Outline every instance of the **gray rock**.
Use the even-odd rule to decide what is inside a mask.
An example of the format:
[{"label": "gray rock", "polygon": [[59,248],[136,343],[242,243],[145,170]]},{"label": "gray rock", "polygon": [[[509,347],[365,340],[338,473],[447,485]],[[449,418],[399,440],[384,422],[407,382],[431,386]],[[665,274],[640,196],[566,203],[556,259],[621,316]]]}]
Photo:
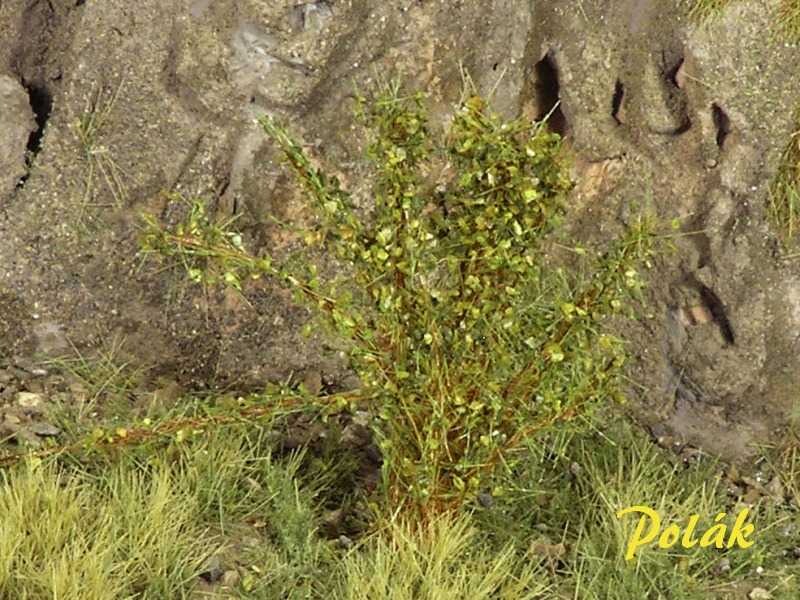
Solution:
[{"label": "gray rock", "polygon": [[345,377],[341,383],[341,387],[343,391],[350,391],[360,389],[362,386],[362,382],[355,374],[350,374]]},{"label": "gray rock", "polygon": [[15,383],[8,383],[6,384],[0,384],[0,401],[6,401],[11,400],[15,397],[18,390],[18,385]]},{"label": "gray rock", "polygon": [[353,542],[348,536],[344,535],[340,535],[337,541],[340,547],[344,549],[349,549],[353,546]]},{"label": "gray rock", "polygon": [[731,568],[729,558],[722,558],[714,565],[713,570],[714,574],[718,576],[730,572]]},{"label": "gray rock", "polygon": [[20,428],[15,434],[15,439],[24,446],[34,449],[42,447],[42,442],[36,434],[27,428]]},{"label": "gray rock", "polygon": [[41,437],[53,437],[57,436],[62,432],[59,428],[49,423],[45,422],[39,422],[31,425],[30,430],[37,435]]},{"label": "gray rock", "polygon": [[345,447],[352,448],[359,448],[369,443],[371,439],[371,433],[369,429],[354,422],[347,425],[342,432],[341,442]]},{"label": "gray rock", "polygon": [[213,556],[207,561],[203,571],[200,576],[209,583],[215,583],[221,580],[225,574],[225,571],[222,566],[222,560],[218,555]]},{"label": "gray rock", "polygon": [[315,2],[302,5],[299,9],[301,14],[302,26],[305,31],[319,31],[326,27],[333,15],[333,13],[329,5],[324,2]]},{"label": "gray rock", "polygon": [[29,101],[28,95],[23,87],[13,78],[6,75],[0,75],[0,202],[9,195],[26,172],[26,149],[30,133],[35,130],[36,125]]}]

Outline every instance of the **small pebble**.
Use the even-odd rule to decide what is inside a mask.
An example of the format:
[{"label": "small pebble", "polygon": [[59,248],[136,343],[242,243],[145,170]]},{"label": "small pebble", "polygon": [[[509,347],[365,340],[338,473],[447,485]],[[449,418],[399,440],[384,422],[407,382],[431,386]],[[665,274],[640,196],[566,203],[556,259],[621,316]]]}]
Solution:
[{"label": "small pebble", "polygon": [[317,32],[321,30],[326,26],[327,22],[333,15],[331,8],[324,2],[315,2],[302,5],[300,8],[300,20],[304,30]]},{"label": "small pebble", "polygon": [[322,521],[323,526],[330,532],[337,533],[344,523],[346,515],[343,509],[339,508],[339,509],[329,511],[323,516]]},{"label": "small pebble", "polygon": [[17,405],[21,408],[23,413],[30,416],[39,415],[43,413],[43,398],[40,394],[31,392],[18,392],[16,396]]},{"label": "small pebble", "polygon": [[212,556],[207,562],[203,572],[199,575],[209,583],[216,583],[222,578],[225,572],[222,566],[222,562],[220,556]]},{"label": "small pebble", "polygon": [[37,393],[27,392],[18,392],[16,400],[18,405],[23,408],[28,410],[40,408],[43,400],[41,395]]},{"label": "small pebble", "polygon": [[57,436],[62,432],[59,428],[49,423],[45,422],[41,422],[39,423],[34,423],[30,428],[32,432],[41,437],[52,437]]},{"label": "small pebble", "polygon": [[713,568],[713,572],[717,575],[722,575],[720,574],[728,573],[731,569],[730,562],[728,558],[722,558],[715,564]]},{"label": "small pebble", "polygon": [[240,576],[237,570],[226,570],[221,579],[221,585],[231,588],[236,586],[240,580]]},{"label": "small pebble", "polygon": [[5,413],[3,420],[4,422],[13,426],[21,424],[21,419],[17,415],[10,413]]},{"label": "small pebble", "polygon": [[477,497],[478,501],[482,507],[487,508],[491,508],[494,504],[494,499],[491,494],[484,492],[480,492]]}]

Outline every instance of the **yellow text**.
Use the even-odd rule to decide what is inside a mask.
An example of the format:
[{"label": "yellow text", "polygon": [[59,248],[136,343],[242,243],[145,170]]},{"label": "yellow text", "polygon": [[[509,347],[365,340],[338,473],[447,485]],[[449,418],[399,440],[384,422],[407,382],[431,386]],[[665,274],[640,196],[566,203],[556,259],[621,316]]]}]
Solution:
[{"label": "yellow text", "polygon": [[646,506],[636,505],[617,511],[617,518],[633,513],[639,513],[640,517],[635,529],[627,544],[625,555],[625,560],[632,560],[640,548],[657,540],[657,546],[662,549],[670,549],[678,543],[684,548],[689,549],[697,545],[704,548],[712,545],[718,548],[749,548],[754,542],[747,537],[754,534],[754,524],[746,523],[749,509],[745,508],[737,515],[734,525],[728,531],[728,525],[721,522],[728,515],[724,512],[717,513],[714,524],[701,534],[695,530],[700,519],[698,514],[690,515],[686,528],[682,530],[677,524],[671,523],[662,529],[662,519],[656,511]]}]

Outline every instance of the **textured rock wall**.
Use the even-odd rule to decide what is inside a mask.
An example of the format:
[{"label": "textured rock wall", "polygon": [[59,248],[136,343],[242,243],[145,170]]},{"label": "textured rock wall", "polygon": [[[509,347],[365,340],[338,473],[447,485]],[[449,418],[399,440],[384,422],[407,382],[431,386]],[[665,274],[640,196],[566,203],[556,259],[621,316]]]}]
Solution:
[{"label": "textured rock wall", "polygon": [[146,209],[170,221],[185,208],[161,195],[164,190],[208,197],[219,215],[239,214],[250,247],[290,248],[295,241],[275,231],[264,215],[302,221],[306,213],[253,119],[268,112],[289,121],[315,154],[342,168],[341,177],[364,203],[362,141],[349,112],[353,85],[366,86],[390,73],[402,74],[410,86],[426,89],[437,123],[443,124],[464,87],[465,72],[505,115],[550,116],[553,127],[566,134],[576,159],[572,220],[575,236],[601,241],[611,238],[642,204],[684,224],[675,246],[651,271],[651,317],[626,330],[638,360],[636,413],[655,429],[727,455],[746,454],[750,442],[771,438],[782,428],[795,398],[800,317],[800,272],[796,263],[781,261],[766,219],[767,187],[792,128],[799,91],[798,48],[770,33],[775,2],[742,0],[705,28],[687,23],[683,2],[644,0],[597,1],[447,0],[276,2],[205,0],[162,2],[6,0],[0,4],[0,306],[0,358],[13,362],[23,353],[98,349],[110,339],[122,340],[122,359],[150,367],[151,376],[241,388],[294,373],[321,373],[323,386],[346,386],[347,376],[339,350],[298,335],[306,316],[282,291],[266,283],[252,288],[245,299],[223,292],[208,294],[182,284],[179,277],[138,267],[135,216]]}]

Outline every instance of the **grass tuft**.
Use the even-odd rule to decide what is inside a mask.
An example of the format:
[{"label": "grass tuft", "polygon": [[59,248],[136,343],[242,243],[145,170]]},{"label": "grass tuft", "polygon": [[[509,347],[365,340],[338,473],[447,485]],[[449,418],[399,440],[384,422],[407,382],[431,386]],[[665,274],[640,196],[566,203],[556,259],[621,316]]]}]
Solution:
[{"label": "grass tuft", "polygon": [[727,512],[726,523],[731,524],[734,516],[744,505],[727,496],[719,466],[711,459],[701,459],[688,465],[652,443],[648,436],[626,422],[604,416],[602,434],[554,438],[550,443],[531,446],[531,460],[513,474],[514,483],[508,483],[510,493],[489,510],[479,510],[476,520],[488,543],[498,549],[509,543],[516,543],[518,552],[533,551],[549,567],[550,581],[558,592],[549,598],[580,598],[589,600],[655,598],[729,598],[737,583],[752,576],[758,567],[771,565],[761,578],[766,587],[790,580],[798,567],[780,557],[789,540],[779,543],[777,539],[791,510],[764,502],[752,506],[752,520],[756,527],[756,545],[748,549],[682,548],[661,549],[652,544],[640,550],[633,561],[625,561],[626,545],[638,521],[635,516],[617,517],[618,510],[639,504],[658,510],[664,525],[675,523],[684,529],[690,515],[699,514],[698,533],[706,530],[719,512]]},{"label": "grass tuft", "polygon": [[445,600],[459,598],[479,600],[501,599],[512,600],[531,600],[544,597],[550,586],[541,567],[534,562],[522,560],[510,545],[496,553],[489,554],[481,542],[479,534],[468,518],[444,515],[424,524],[401,522],[390,523],[388,531],[367,540],[363,546],[348,556],[343,567],[343,580],[340,597],[350,600],[372,600],[378,598],[389,600],[405,600],[413,598],[423,598],[427,600]]},{"label": "grass tuft", "polygon": [[[800,0],[780,0],[775,9],[773,16],[772,33],[777,36],[777,40],[793,43],[800,43]],[[688,13],[689,19],[699,24],[706,23],[721,15],[726,7],[738,0],[689,0]]]},{"label": "grass tuft", "polygon": [[689,10],[689,17],[696,22],[703,23],[721,14],[727,5],[735,0],[693,0]]},{"label": "grass tuft", "polygon": [[783,0],[778,8],[777,29],[784,39],[794,43],[800,43],[800,0]]},{"label": "grass tuft", "polygon": [[780,167],[770,187],[770,195],[769,216],[786,250],[793,249],[800,227],[800,128],[791,137],[785,149]]},{"label": "grass tuft", "polygon": [[207,551],[198,541],[205,532],[193,522],[194,506],[190,499],[177,493],[166,469],[147,477],[123,468],[110,469],[99,483],[93,483],[86,475],[61,472],[51,465],[28,465],[11,473],[3,474],[0,496],[0,596],[10,600],[35,597],[98,599],[121,598],[135,593],[141,598],[180,598],[186,582],[196,575]]},{"label": "grass tuft", "polygon": [[123,79],[114,90],[109,92],[101,88],[91,95],[82,114],[70,125],[81,148],[82,158],[86,168],[83,185],[84,189],[77,225],[83,230],[87,230],[98,209],[113,207],[122,208],[128,197],[127,180],[129,176],[114,158],[111,148],[104,143],[107,125],[111,118],[124,84]]},{"label": "grass tuft", "polygon": [[[300,454],[282,461],[272,460],[263,430],[250,428],[199,440],[176,443],[148,452],[146,459],[134,455],[78,463],[68,456],[16,465],[0,476],[0,597],[14,600],[18,598],[113,599],[128,597],[159,599],[189,597],[199,584],[204,565],[211,555],[226,556],[228,569],[240,574],[237,591],[265,598],[316,598],[333,583],[332,547],[317,536],[316,499],[320,489],[298,474],[303,458]],[[241,538],[255,541],[243,548]]]}]

